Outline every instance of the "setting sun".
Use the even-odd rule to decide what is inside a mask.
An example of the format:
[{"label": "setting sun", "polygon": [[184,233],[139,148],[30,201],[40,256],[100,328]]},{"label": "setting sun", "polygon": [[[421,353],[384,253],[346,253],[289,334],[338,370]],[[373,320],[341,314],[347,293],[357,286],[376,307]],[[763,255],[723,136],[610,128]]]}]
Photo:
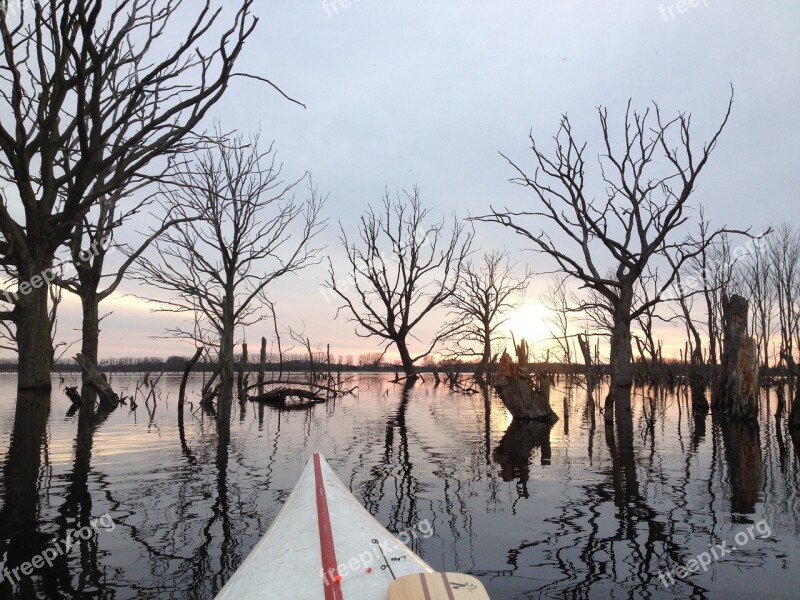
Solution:
[{"label": "setting sun", "polygon": [[517,341],[524,338],[537,350],[550,346],[552,336],[551,325],[548,320],[550,309],[538,303],[529,302],[509,311],[507,320],[501,327],[504,333],[510,337],[512,333]]}]

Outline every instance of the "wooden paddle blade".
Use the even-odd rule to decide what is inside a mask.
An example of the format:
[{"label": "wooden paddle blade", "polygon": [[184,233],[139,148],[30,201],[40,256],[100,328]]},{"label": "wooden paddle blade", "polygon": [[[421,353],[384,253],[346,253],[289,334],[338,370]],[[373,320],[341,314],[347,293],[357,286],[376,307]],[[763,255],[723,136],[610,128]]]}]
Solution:
[{"label": "wooden paddle blade", "polygon": [[479,580],[471,576],[460,573],[420,573],[401,577],[391,583],[388,592],[388,600],[490,600],[488,594]]}]

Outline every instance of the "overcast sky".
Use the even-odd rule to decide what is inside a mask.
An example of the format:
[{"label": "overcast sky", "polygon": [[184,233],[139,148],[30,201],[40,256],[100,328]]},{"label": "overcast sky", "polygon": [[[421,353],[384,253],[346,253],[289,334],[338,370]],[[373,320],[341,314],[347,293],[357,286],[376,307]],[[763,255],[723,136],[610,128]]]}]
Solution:
[{"label": "overcast sky", "polygon": [[[339,219],[350,233],[367,205],[378,202],[384,191],[420,186],[422,200],[438,214],[481,215],[491,205],[522,209],[532,204],[528,192],[507,182],[514,173],[498,152],[530,166],[529,129],[545,146],[557,129],[561,113],[569,113],[575,133],[589,142],[589,157],[599,153],[596,107],[603,104],[618,124],[629,98],[642,109],[655,100],[666,113],[692,112],[696,139],[706,137],[722,119],[732,83],[736,94],[731,120],[701,179],[694,200],[715,223],[760,229],[770,222],[798,218],[800,63],[800,3],[706,0],[673,4],[654,0],[507,0],[488,2],[457,1],[319,0],[256,1],[259,26],[245,50],[240,69],[267,77],[308,108],[289,103],[262,83],[238,78],[212,114],[225,128],[251,131],[261,126],[263,138],[275,140],[287,177],[311,171],[320,191],[330,196],[324,212],[331,224],[319,240],[336,265],[342,257],[335,245]],[[352,323],[334,319],[336,303],[326,303],[319,291],[327,270],[320,265],[279,283],[272,290],[283,324],[299,328],[303,322],[313,343],[331,343],[334,353],[356,353],[371,349],[354,336]],[[170,340],[153,340],[171,321],[136,300],[114,299],[104,307],[115,312],[102,323],[101,355],[110,356],[187,354],[188,348]],[[496,225],[479,224],[476,233],[479,248],[507,247],[517,262],[542,271],[551,267]],[[62,331],[67,338],[78,323],[77,302],[65,302]],[[265,324],[248,332],[252,344],[271,329]],[[528,293],[532,303],[542,290],[544,277]]]}]

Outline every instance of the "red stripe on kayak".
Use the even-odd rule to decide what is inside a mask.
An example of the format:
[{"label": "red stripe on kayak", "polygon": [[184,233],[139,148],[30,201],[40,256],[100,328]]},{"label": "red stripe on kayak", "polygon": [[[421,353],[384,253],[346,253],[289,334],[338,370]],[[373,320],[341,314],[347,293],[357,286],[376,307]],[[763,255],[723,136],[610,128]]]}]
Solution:
[{"label": "red stripe on kayak", "polygon": [[421,573],[419,575],[422,588],[424,597],[424,600],[431,600],[431,598],[426,579],[425,574]]},{"label": "red stripe on kayak", "polygon": [[326,493],[322,473],[319,453],[315,452],[313,456],[314,464],[318,525],[321,549],[322,566],[325,577],[323,578],[324,584],[325,600],[343,600],[338,570]]},{"label": "red stripe on kayak", "polygon": [[448,599],[451,600],[455,600],[451,585],[447,577],[447,573],[441,573],[444,582],[446,593],[447,591]]}]

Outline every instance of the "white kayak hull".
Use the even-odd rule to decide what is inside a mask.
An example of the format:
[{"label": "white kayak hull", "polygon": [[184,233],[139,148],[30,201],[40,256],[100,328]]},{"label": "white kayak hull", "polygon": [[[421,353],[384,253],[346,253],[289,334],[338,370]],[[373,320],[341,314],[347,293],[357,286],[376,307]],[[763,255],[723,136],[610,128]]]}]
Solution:
[{"label": "white kayak hull", "polygon": [[[291,495],[263,538],[259,541],[217,596],[217,600],[269,599],[274,600],[382,600],[388,599],[388,587],[395,578],[415,573],[430,573],[434,570],[388,531],[366,511],[339,479],[321,455],[316,454],[309,461]],[[428,529],[421,529],[427,535],[431,534]]]}]

